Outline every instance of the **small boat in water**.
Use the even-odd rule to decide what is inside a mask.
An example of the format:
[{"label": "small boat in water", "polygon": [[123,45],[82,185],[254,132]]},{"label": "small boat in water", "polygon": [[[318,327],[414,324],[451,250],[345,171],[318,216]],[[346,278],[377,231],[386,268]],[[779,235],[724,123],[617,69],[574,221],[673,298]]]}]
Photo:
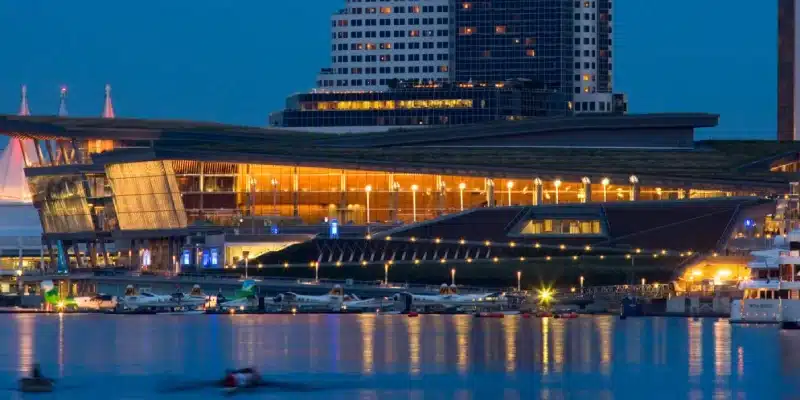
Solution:
[{"label": "small boat in water", "polygon": [[19,382],[19,389],[21,392],[32,393],[41,393],[52,392],[54,388],[54,381],[50,379],[46,378],[21,378]]}]

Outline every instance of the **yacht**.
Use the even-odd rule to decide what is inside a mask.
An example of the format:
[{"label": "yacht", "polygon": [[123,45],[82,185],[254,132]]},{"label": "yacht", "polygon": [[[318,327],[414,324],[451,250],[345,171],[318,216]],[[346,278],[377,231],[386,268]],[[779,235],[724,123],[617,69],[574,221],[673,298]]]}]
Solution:
[{"label": "yacht", "polygon": [[739,288],[744,293],[741,300],[734,300],[731,305],[730,323],[752,323],[779,324],[785,321],[795,322],[800,321],[800,280],[798,276],[800,269],[800,231],[795,230],[788,234],[786,239],[780,236],[775,238],[772,249],[751,252],[753,260],[748,263],[751,277],[739,283]]}]

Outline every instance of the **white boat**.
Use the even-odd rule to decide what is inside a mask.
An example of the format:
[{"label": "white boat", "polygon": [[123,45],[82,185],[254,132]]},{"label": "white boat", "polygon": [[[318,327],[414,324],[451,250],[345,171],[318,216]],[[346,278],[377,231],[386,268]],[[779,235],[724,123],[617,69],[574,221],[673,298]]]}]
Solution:
[{"label": "white boat", "polygon": [[772,249],[752,252],[753,260],[747,264],[750,271],[750,278],[739,283],[739,289],[744,291],[743,299],[732,301],[730,323],[752,323],[779,324],[786,321],[793,322],[800,321],[800,280],[797,275],[800,271],[800,231],[791,231],[786,240],[779,236],[774,239],[774,245]]}]

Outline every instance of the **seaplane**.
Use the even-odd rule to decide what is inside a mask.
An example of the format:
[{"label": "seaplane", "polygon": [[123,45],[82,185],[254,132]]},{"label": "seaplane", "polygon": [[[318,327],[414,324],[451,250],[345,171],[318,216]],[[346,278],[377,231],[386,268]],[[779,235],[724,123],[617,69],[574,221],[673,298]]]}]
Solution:
[{"label": "seaplane", "polygon": [[74,296],[61,297],[58,289],[51,280],[45,280],[40,283],[40,287],[44,296],[45,302],[60,311],[67,310],[94,310],[98,311],[105,310],[113,310],[117,304],[117,298],[113,296],[104,294],[100,294],[93,296],[86,296],[72,297]]},{"label": "seaplane", "polygon": [[[313,295],[302,295],[290,292],[280,294],[275,297],[275,303],[279,304],[284,307],[291,307],[295,309],[324,309],[332,311],[340,311],[346,309],[345,296],[343,289],[340,285],[335,285],[328,294],[315,296]],[[351,302],[362,300],[350,300]],[[352,303],[354,307],[357,303]]]},{"label": "seaplane", "polygon": [[504,293],[489,293],[462,295],[458,294],[457,287],[454,285],[441,284],[438,295],[419,295],[406,292],[394,294],[393,298],[396,309],[409,310],[412,308],[424,308],[429,309],[434,308],[447,309],[471,307],[484,309],[493,308],[500,308],[508,305],[508,299]]},{"label": "seaplane", "polygon": [[217,296],[217,308],[224,310],[242,310],[254,308],[258,306],[258,298],[255,291],[256,288],[254,280],[245,280],[243,283],[241,288],[237,291],[232,299],[226,299],[220,292]]},{"label": "seaplane", "polygon": [[157,295],[147,291],[138,292],[133,285],[128,285],[123,296],[118,299],[118,303],[127,309],[134,310],[140,308],[158,307],[163,308],[169,307],[173,303],[177,303],[172,295]]}]

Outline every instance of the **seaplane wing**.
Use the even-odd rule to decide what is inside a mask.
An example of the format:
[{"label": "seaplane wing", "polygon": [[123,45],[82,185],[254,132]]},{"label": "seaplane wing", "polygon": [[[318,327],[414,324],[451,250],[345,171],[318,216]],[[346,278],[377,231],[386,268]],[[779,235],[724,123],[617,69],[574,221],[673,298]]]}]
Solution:
[{"label": "seaplane wing", "polygon": [[386,298],[378,298],[366,299],[362,300],[357,298],[350,300],[345,300],[342,305],[342,308],[348,310],[376,310],[388,305],[389,305],[393,302]]}]

